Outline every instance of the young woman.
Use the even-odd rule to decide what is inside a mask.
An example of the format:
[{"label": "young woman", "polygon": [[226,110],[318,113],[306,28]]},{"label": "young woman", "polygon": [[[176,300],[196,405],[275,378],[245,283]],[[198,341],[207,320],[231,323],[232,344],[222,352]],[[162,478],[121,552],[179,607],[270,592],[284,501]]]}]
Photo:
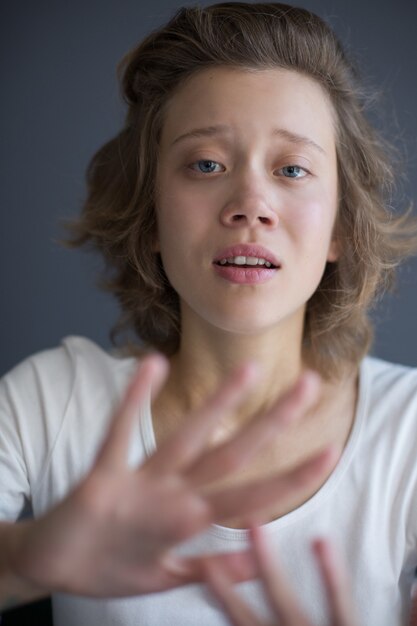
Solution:
[{"label": "young woman", "polygon": [[[372,335],[366,312],[378,292],[390,282],[397,262],[416,248],[416,227],[408,215],[393,217],[385,195],[394,178],[380,141],[365,119],[357,77],[330,28],[312,13],[280,4],[225,3],[201,9],[186,8],[132,51],[123,62],[123,89],[129,108],[124,130],[97,153],[90,165],[88,194],[82,217],[74,227],[73,244],[90,243],[101,251],[113,272],[108,282],[124,310],[119,329],[134,330],[143,343],[140,348],[127,341],[125,359],[108,355],[86,339],[70,338],[59,348],[30,358],[4,378],[1,397],[0,474],[0,565],[3,605],[53,593],[55,624],[227,624],[227,620],[202,585],[184,585],[208,579],[231,615],[232,609],[214,580],[238,580],[251,609],[266,619],[268,608],[252,576],[263,572],[258,531],[253,530],[254,549],[248,551],[248,527],[261,522],[273,562],[280,561],[288,579],[303,591],[300,608],[313,624],[325,624],[329,605],[341,624],[356,624],[347,589],[327,600],[309,546],[314,538],[331,534],[349,563],[354,604],[361,624],[405,624],[410,614],[410,592],[417,559],[417,467],[414,453],[417,372],[366,357]],[[342,577],[332,574],[325,545],[317,545],[328,591]],[[26,499],[30,500],[36,519],[13,525]],[[136,369],[139,355],[140,366],[119,409],[126,385]],[[149,354],[156,349],[168,359]]]}]

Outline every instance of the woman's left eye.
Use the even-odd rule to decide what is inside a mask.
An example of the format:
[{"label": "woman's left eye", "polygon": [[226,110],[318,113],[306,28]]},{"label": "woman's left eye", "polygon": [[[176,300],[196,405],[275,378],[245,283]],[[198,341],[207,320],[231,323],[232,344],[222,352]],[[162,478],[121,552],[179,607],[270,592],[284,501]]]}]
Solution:
[{"label": "woman's left eye", "polygon": [[[192,163],[190,167],[195,171],[202,173],[215,173],[222,171],[222,167],[218,162],[210,160],[199,160],[194,163]],[[215,169],[216,167],[221,169]]]},{"label": "woman's left eye", "polygon": [[288,165],[279,169],[278,171],[281,172],[284,177],[293,178],[297,179],[302,178],[306,176],[308,172],[303,168],[301,166],[293,165]]}]

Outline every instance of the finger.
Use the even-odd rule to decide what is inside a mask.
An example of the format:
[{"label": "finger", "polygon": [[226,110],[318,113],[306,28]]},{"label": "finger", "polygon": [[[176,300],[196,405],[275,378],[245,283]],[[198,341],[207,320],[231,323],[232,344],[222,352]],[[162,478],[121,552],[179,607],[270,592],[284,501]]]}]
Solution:
[{"label": "finger", "polygon": [[277,501],[284,506],[293,501],[296,495],[317,482],[322,478],[326,471],[333,467],[339,455],[339,450],[335,447],[329,447],[320,453],[284,475],[274,476],[258,481],[209,493],[205,497],[212,511],[213,518],[218,522],[229,520],[237,517],[248,516],[254,512],[258,515],[265,514]]},{"label": "finger", "polygon": [[326,591],[330,613],[332,626],[357,626],[358,622],[350,587],[348,573],[335,549],[328,540],[316,540],[313,544],[313,550],[317,559],[320,568]]},{"label": "finger", "polygon": [[302,611],[296,598],[277,561],[276,554],[272,558],[260,527],[255,526],[251,528],[251,539],[254,556],[259,573],[259,577],[263,584],[265,594],[276,617],[280,618],[280,623],[287,625],[302,626],[308,626],[309,622]]},{"label": "finger", "polygon": [[259,376],[259,371],[254,363],[247,363],[236,370],[220,389],[215,392],[203,408],[192,414],[188,418],[186,426],[182,428],[168,440],[163,443],[157,451],[146,463],[147,469],[158,475],[180,470],[193,463],[207,444],[209,438],[219,421],[241,403],[252,388]]},{"label": "finger", "polygon": [[130,383],[120,406],[111,422],[109,429],[97,457],[96,466],[113,468],[122,465],[126,467],[133,422],[138,416],[138,408],[149,396],[158,393],[166,378],[168,371],[168,362],[162,355],[152,354],[143,359]]},{"label": "finger", "polygon": [[[164,591],[181,587],[191,584],[207,582],[207,563],[213,563],[223,570],[232,582],[242,582],[254,578],[257,572],[252,553],[249,549],[240,552],[220,553],[183,558],[171,550],[163,554],[154,568],[150,567],[146,574],[146,585],[149,592]],[[131,588],[132,594],[141,593],[141,580],[143,583],[143,562],[140,562],[136,570],[135,565],[127,574],[127,586],[136,585]]]},{"label": "finger", "polygon": [[206,568],[206,578],[209,588],[218,601],[228,617],[233,626],[266,626],[247,604],[234,590],[230,579],[224,569],[217,562],[208,562]]},{"label": "finger", "polygon": [[320,388],[319,376],[312,372],[308,372],[301,377],[293,388],[270,409],[264,416],[250,421],[235,437],[221,445],[210,450],[187,471],[187,477],[192,485],[196,486],[203,485],[224,477],[247,465],[249,461],[283,429],[293,422],[308,410],[317,400]]}]

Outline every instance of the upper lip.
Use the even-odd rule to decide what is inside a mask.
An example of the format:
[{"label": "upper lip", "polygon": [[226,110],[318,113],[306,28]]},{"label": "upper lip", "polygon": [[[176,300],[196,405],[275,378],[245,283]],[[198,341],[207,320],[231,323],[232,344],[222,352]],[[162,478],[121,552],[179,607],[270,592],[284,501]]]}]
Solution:
[{"label": "upper lip", "polygon": [[273,265],[279,267],[281,266],[281,262],[271,251],[264,247],[257,244],[237,244],[221,249],[215,256],[213,262],[216,263],[223,259],[239,256],[262,258],[269,262]]}]

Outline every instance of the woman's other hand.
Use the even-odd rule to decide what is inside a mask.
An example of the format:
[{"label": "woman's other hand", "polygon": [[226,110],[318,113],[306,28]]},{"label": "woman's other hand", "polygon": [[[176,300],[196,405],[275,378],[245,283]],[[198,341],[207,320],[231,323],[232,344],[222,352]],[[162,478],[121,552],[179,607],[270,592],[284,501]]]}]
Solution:
[{"label": "woman's other hand", "polygon": [[[233,626],[283,626],[313,626],[313,622],[301,607],[299,599],[292,590],[275,557],[271,557],[260,527],[252,527],[251,532],[251,545],[258,577],[263,586],[274,620],[266,622],[256,615],[244,600],[233,590],[233,581],[219,563],[210,562],[206,563],[206,579],[211,590],[221,605]],[[349,583],[347,572],[334,548],[328,540],[316,540],[312,547],[326,592],[329,617],[328,623],[332,626],[358,626],[358,621]],[[417,619],[409,625],[417,626]]]}]

